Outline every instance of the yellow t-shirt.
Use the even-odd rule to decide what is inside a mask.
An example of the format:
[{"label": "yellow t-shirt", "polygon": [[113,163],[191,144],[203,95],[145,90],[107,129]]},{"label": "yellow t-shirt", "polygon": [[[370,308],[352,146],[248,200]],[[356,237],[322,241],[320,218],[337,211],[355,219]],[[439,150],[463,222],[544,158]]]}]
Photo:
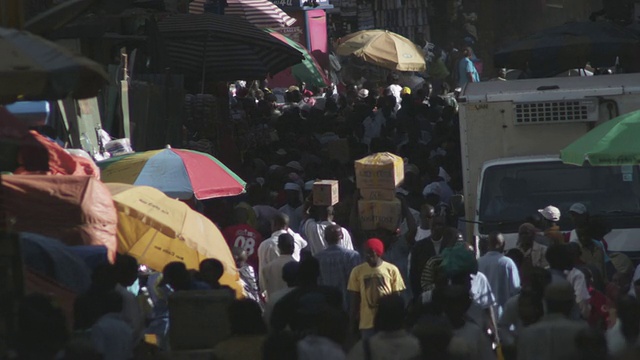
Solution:
[{"label": "yellow t-shirt", "polygon": [[361,298],[360,309],[360,329],[370,329],[374,327],[374,319],[378,305],[378,300],[383,296],[402,291],[406,288],[400,272],[396,266],[387,262],[383,262],[380,266],[373,268],[367,262],[357,266],[351,272],[348,284],[348,290],[359,293]]}]

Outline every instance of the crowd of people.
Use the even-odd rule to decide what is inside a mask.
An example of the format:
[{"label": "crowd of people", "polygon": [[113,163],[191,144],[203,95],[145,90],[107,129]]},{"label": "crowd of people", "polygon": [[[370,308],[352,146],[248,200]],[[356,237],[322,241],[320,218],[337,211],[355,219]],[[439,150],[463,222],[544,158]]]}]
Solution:
[{"label": "crowd of people", "polygon": [[[397,74],[389,74],[386,84],[368,83],[347,86],[342,93],[331,87],[319,97],[303,86],[289,87],[284,106],[278,106],[276,97],[265,85],[237,86],[231,105],[236,132],[261,127],[270,136],[244,149],[238,165],[230,164],[247,183],[246,194],[192,204],[220,227],[236,262],[245,298],[236,301],[234,291],[218,283],[226,265],[215,259],[204,260],[196,271],[176,261],[153,273],[140,273],[135,258],[120,254],[115,263],[94,269],[92,289],[77,298],[71,335],[57,309],[43,295],[28,296],[21,306],[17,351],[21,359],[124,359],[171,355],[169,298],[173,293],[200,290],[218,291],[229,297],[228,320],[231,335],[214,348],[215,359],[605,359],[631,351],[629,359],[640,356],[636,347],[640,333],[640,305],[635,297],[635,282],[640,276],[627,256],[606,251],[606,226],[590,218],[585,205],[575,203],[570,212],[576,230],[565,234],[559,228],[560,211],[551,205],[521,223],[516,248],[506,250],[504,235],[494,232],[476,248],[458,229],[458,220],[449,200],[463,189],[456,96],[447,81],[425,82],[418,88],[406,86]],[[404,182],[395,190],[402,207],[397,229],[363,230],[358,217],[358,192],[352,161],[376,152],[391,152],[404,158]],[[316,179],[338,180],[340,201],[331,207],[314,205],[312,187]],[[467,81],[476,81],[469,52],[462,68]],[[157,354],[145,343],[150,337],[155,339]]]}]

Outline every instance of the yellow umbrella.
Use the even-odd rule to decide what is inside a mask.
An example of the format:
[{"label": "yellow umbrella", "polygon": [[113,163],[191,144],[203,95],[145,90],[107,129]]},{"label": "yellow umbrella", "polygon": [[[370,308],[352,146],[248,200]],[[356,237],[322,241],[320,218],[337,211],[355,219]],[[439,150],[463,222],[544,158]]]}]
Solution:
[{"label": "yellow umbrella", "polygon": [[361,58],[365,61],[388,69],[402,71],[426,71],[426,65],[423,53],[421,49],[408,39],[395,33],[385,30],[363,30],[348,35],[341,39],[341,43],[337,49],[337,54],[343,56],[354,55]]},{"label": "yellow umbrella", "polygon": [[118,251],[136,257],[140,263],[160,272],[166,264],[175,261],[182,261],[189,269],[197,269],[201,261],[207,258],[216,258],[224,264],[224,274],[220,280],[221,284],[231,286],[240,295],[242,290],[237,269],[229,248],[221,232],[210,220],[181,202],[170,198],[155,188],[116,183],[107,183],[106,185],[111,193],[118,213]]}]

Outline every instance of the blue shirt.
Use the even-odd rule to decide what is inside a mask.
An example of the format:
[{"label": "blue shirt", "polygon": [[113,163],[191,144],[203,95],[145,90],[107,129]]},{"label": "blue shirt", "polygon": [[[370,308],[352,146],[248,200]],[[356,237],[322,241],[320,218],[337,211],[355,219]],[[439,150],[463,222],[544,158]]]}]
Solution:
[{"label": "blue shirt", "polygon": [[338,245],[329,245],[326,249],[316,254],[315,256],[319,263],[320,269],[320,273],[319,284],[337,288],[342,293],[344,309],[347,311],[350,303],[347,288],[349,278],[353,268],[361,263],[361,259],[359,253],[353,250],[347,249]]},{"label": "blue shirt", "polygon": [[513,260],[496,251],[489,251],[478,260],[478,270],[486,276],[494,294],[499,308],[499,313],[501,313],[501,308],[505,305],[509,298],[518,294],[520,290],[520,281],[518,269]]},{"label": "blue shirt", "polygon": [[461,87],[465,85],[469,82],[468,73],[472,73],[473,82],[480,82],[479,75],[471,59],[465,57],[459,61],[458,68],[459,79],[458,84]]},{"label": "blue shirt", "polygon": [[[396,266],[400,272],[403,280],[406,285],[410,284],[409,279],[409,255],[411,252],[411,248],[407,242],[404,235],[398,237],[396,241],[388,245],[382,257],[386,261]],[[407,304],[410,301],[413,295],[409,286],[400,293]]]}]

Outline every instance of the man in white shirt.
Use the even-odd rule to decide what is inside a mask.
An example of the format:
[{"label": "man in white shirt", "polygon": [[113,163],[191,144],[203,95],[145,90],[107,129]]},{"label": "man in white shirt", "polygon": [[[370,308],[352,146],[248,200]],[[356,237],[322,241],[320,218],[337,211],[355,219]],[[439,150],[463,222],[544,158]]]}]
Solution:
[{"label": "man in white shirt", "polygon": [[396,112],[401,108],[402,97],[401,97],[403,86],[399,85],[400,79],[398,73],[390,73],[388,79],[389,84],[387,88],[390,92],[396,99],[396,104],[394,108]]},{"label": "man in white shirt", "polygon": [[492,309],[495,308],[496,300],[488,279],[482,272],[479,271],[474,274],[470,274],[470,293],[474,302],[469,308],[466,315],[477,325],[484,329],[496,327],[497,320],[492,313]]},{"label": "man in white shirt", "polygon": [[261,266],[260,276],[259,277],[260,289],[265,293],[267,298],[280,290],[288,288],[288,284],[283,277],[283,269],[286,264],[292,261],[296,261],[292,255],[294,251],[294,237],[287,233],[283,233],[278,236],[278,241],[277,245],[280,253],[278,257],[264,266]]},{"label": "man in white shirt", "polygon": [[300,261],[300,251],[307,246],[307,242],[298,234],[289,229],[289,218],[286,214],[280,213],[274,217],[272,224],[272,233],[271,237],[263,241],[258,248],[259,270],[265,266],[278,257],[280,254],[277,246],[278,238],[281,234],[288,233],[294,237],[294,250],[292,256],[296,261]]},{"label": "man in white shirt", "polygon": [[302,190],[300,185],[293,182],[289,182],[285,184],[284,188],[287,199],[286,204],[279,209],[279,211],[289,216],[290,221],[289,224],[290,229],[295,232],[299,232],[301,223],[303,218]]},{"label": "man in white shirt", "polygon": [[586,278],[584,272],[576,267],[579,261],[581,254],[581,249],[579,245],[575,243],[566,244],[568,250],[571,255],[572,268],[566,274],[566,280],[570,282],[574,289],[575,299],[583,319],[588,319],[591,313],[591,309],[590,302],[591,296],[589,292]]},{"label": "man in white shirt", "polygon": [[[334,210],[332,206],[313,206],[310,210],[312,216],[304,222],[301,227],[302,231],[305,235],[309,245],[312,255],[316,255],[327,248],[327,244],[325,238],[325,229],[327,226],[336,224],[333,220],[334,214]],[[342,238],[338,244],[340,247],[350,250],[354,250],[352,240],[349,231],[341,227]]]},{"label": "man in white shirt", "polygon": [[282,279],[287,283],[287,288],[281,289],[269,295],[269,298],[265,305],[263,316],[265,322],[270,328],[271,324],[271,316],[276,303],[292,291],[298,287],[298,278],[300,263],[296,261],[292,261],[285,264],[282,269]]},{"label": "man in white shirt", "polygon": [[435,215],[435,211],[433,207],[429,204],[424,203],[421,207],[420,216],[420,223],[416,231],[415,237],[415,241],[420,241],[427,238],[431,237],[431,231],[430,224],[431,220]]}]

